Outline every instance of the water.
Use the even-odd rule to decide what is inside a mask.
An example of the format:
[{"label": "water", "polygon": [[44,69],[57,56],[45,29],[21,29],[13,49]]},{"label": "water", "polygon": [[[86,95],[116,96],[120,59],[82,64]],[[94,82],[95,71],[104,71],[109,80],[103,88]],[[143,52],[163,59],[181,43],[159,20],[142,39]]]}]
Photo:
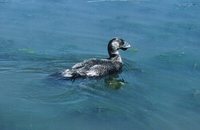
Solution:
[{"label": "water", "polygon": [[[200,119],[200,61],[199,56],[200,42],[200,26],[199,22],[200,18],[200,4],[198,0],[170,0],[166,1],[154,0],[80,0],[74,1],[70,0],[0,0],[0,130],[42,130],[46,129],[51,130],[117,130],[190,130],[198,130]],[[80,80],[73,82],[60,80],[48,76],[69,67],[75,63],[91,57],[95,57],[99,58],[107,56],[107,43],[113,36],[118,36],[130,42],[136,48],[125,52],[121,52],[125,63],[124,71],[115,79],[87,80]],[[123,79],[125,83],[121,85],[120,79]]]}]

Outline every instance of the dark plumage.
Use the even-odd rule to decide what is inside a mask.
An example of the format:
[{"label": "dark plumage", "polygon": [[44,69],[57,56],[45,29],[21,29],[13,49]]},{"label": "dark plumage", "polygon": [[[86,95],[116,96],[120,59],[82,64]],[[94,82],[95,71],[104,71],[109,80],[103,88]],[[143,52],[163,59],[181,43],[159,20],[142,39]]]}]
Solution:
[{"label": "dark plumage", "polygon": [[129,44],[122,39],[117,38],[113,38],[113,39],[109,41],[108,45],[107,49],[108,47],[109,58],[105,59],[95,59],[95,58],[87,60],[84,61],[76,64],[70,69],[67,69],[61,73],[63,77],[73,79],[81,77],[85,78],[86,77],[100,77],[117,73],[121,71],[123,64],[121,57],[118,50],[120,49],[125,50],[126,50],[131,47],[130,44]]}]

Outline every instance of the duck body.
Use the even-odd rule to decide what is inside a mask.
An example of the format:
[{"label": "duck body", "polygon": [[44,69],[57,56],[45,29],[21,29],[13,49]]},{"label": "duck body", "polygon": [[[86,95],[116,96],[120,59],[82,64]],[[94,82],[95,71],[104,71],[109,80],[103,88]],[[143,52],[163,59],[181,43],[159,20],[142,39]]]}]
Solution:
[{"label": "duck body", "polygon": [[114,74],[120,72],[122,68],[122,63],[117,61],[113,61],[108,59],[97,59],[93,58],[93,59],[86,60],[82,62],[75,64],[71,69],[67,69],[61,74],[65,77],[71,78],[84,77],[102,77],[102,76]]},{"label": "duck body", "polygon": [[83,61],[74,65],[69,69],[67,69],[62,72],[62,76],[65,78],[73,79],[80,78],[96,78],[114,74],[121,72],[123,65],[122,59],[120,55],[118,50],[120,49],[125,50],[129,48],[130,46],[131,45],[125,42],[124,41],[124,40],[117,38],[113,38],[108,44],[108,48],[109,58],[103,59],[98,59],[94,58],[86,60]]}]

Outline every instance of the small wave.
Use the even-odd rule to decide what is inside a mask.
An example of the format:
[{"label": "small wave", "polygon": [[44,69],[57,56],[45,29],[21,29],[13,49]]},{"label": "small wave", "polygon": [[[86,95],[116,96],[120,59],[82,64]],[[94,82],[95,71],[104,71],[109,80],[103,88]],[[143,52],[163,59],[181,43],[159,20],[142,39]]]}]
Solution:
[{"label": "small wave", "polygon": [[90,0],[86,2],[91,3],[104,2],[127,2],[131,0]]},{"label": "small wave", "polygon": [[183,9],[195,7],[199,7],[200,3],[198,2],[182,2],[184,3],[180,3],[176,5],[179,9]]},{"label": "small wave", "polygon": [[136,2],[139,2],[150,1],[148,0],[90,0],[86,2],[90,3],[94,3],[107,2],[134,2],[132,1]]},{"label": "small wave", "polygon": [[8,3],[8,0],[0,0],[0,3]]}]

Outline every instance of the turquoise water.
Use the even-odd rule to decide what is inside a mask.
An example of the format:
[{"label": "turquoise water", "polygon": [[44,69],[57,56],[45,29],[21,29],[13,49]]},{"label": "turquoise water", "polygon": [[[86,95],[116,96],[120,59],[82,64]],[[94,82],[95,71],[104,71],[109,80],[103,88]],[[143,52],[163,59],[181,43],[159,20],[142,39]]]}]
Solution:
[{"label": "turquoise water", "polygon": [[[200,36],[200,4],[198,0],[170,0],[166,1],[154,0],[89,0],[0,0],[0,130],[109,130],[200,130],[200,77]],[[48,76],[54,73],[62,70],[71,66],[75,63],[91,57],[103,58],[107,56],[107,43],[113,36],[118,36],[130,42],[136,48],[125,52],[121,52],[125,64],[123,72],[117,78],[111,79],[104,78],[100,80],[78,80],[74,82],[61,80]],[[123,79],[125,83],[120,85],[119,79]]]}]

